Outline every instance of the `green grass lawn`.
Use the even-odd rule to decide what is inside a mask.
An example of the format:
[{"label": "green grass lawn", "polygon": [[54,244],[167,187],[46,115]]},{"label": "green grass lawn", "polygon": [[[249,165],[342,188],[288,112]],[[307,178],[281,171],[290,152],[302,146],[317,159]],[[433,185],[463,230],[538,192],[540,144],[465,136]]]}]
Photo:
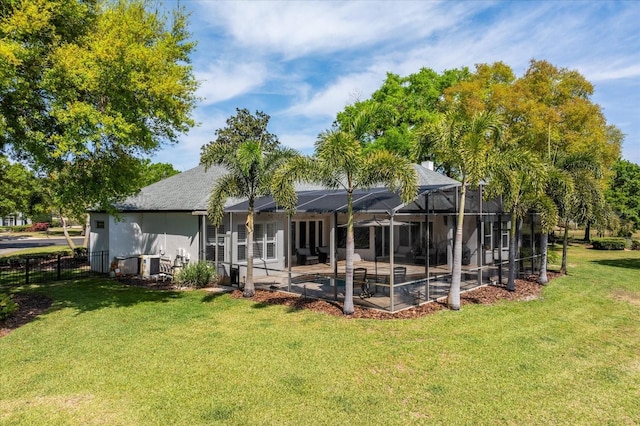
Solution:
[{"label": "green grass lawn", "polygon": [[67,255],[72,253],[72,250],[67,246],[49,246],[45,247],[36,247],[24,249],[17,249],[6,254],[0,255],[0,258],[6,258],[27,255],[31,256],[48,255],[53,253]]},{"label": "green grass lawn", "polygon": [[459,312],[444,311],[416,320],[355,320],[251,302],[200,291],[164,292],[124,287],[107,280],[88,280],[33,286],[28,290],[49,294],[55,301],[51,310],[33,322],[0,339],[0,424],[127,424],[215,424],[236,425],[369,424],[392,425],[423,424],[568,424],[640,424],[640,252],[598,252],[573,245],[570,250],[569,275],[555,280],[546,287],[541,300],[482,306],[466,306]]}]

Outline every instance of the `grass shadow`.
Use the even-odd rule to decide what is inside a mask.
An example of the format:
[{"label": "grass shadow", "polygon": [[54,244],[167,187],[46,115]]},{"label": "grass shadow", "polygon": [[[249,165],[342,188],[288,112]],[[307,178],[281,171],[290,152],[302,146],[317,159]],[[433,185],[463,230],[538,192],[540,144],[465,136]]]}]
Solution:
[{"label": "grass shadow", "polygon": [[209,293],[202,297],[201,302],[204,303],[210,303],[223,296],[229,293],[230,292],[209,292]]},{"label": "grass shadow", "polygon": [[590,262],[601,265],[629,269],[636,269],[640,270],[640,259],[602,259],[598,260],[594,260]]},{"label": "grass shadow", "polygon": [[105,308],[116,307],[129,307],[141,303],[165,303],[185,296],[182,292],[170,290],[162,290],[131,286],[103,278],[93,278],[68,281],[61,281],[36,285],[15,289],[19,292],[24,291],[33,291],[50,296],[54,302],[49,312],[67,308],[76,309],[76,315]]}]

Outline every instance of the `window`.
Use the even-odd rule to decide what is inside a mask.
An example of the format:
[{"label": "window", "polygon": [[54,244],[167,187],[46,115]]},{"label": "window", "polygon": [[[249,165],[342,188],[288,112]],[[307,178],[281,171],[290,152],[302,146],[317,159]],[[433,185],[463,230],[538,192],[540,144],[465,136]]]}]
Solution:
[{"label": "window", "polygon": [[224,225],[220,225],[217,229],[218,240],[216,245],[216,227],[208,223],[206,231],[206,260],[224,262],[225,260],[225,241],[226,237]]},{"label": "window", "polygon": [[[267,260],[276,259],[277,253],[276,237],[277,231],[276,223],[257,223],[254,226],[253,258]],[[246,228],[244,224],[237,225],[237,241],[238,261],[246,261],[247,257],[247,235]]]},{"label": "window", "polygon": [[96,221],[96,228],[99,229],[104,229],[105,227],[105,222],[100,220]]},{"label": "window", "polygon": [[[370,249],[369,227],[354,227],[354,243],[355,249]],[[346,248],[347,227],[338,227],[338,247],[342,248]]]}]

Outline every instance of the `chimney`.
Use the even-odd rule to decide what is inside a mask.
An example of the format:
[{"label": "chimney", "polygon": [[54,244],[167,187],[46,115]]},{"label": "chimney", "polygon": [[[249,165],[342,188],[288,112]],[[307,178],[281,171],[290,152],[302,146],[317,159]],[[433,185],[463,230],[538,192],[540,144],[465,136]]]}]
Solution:
[{"label": "chimney", "polygon": [[426,160],[421,163],[421,166],[425,168],[433,171],[434,169],[434,162],[430,160]]}]

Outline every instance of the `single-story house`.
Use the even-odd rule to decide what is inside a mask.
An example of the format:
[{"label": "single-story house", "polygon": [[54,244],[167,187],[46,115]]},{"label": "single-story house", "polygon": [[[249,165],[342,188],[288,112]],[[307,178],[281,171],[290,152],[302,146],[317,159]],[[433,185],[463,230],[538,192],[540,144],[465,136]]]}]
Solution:
[{"label": "single-story house", "polygon": [[0,227],[21,226],[31,224],[31,220],[25,217],[23,213],[18,213],[14,214],[8,215],[4,217],[0,217]]},{"label": "single-story house", "polygon": [[[215,262],[220,272],[235,281],[246,275],[246,200],[231,199],[226,202],[223,223],[218,227],[212,226],[207,217],[208,198],[214,184],[226,171],[221,167],[211,167],[207,172],[202,165],[143,188],[137,195],[117,205],[118,217],[102,212],[91,212],[90,252],[108,251],[110,259],[118,259],[126,269],[126,259],[132,259],[129,265],[144,264],[146,258],[164,258],[171,262],[178,263],[206,260]],[[429,277],[429,270],[436,267],[450,271],[455,230],[459,182],[430,169],[427,164],[413,165],[418,175],[419,190],[413,202],[404,205],[398,196],[384,188],[371,188],[354,192],[355,236],[355,252],[361,260],[376,263],[376,280],[378,263],[416,265]],[[298,201],[296,212],[291,217],[268,196],[255,201],[254,275],[257,279],[291,269],[303,263],[319,263],[319,258],[338,275],[338,263],[345,257],[345,244],[346,196],[345,191],[324,189],[311,185],[297,185]],[[463,240],[463,263],[469,267],[490,265],[507,258],[509,214],[503,214],[500,200],[484,201],[480,190],[467,191]],[[139,266],[136,272],[152,274],[157,271],[141,271]],[[483,274],[477,274],[479,282],[483,279]]]}]

